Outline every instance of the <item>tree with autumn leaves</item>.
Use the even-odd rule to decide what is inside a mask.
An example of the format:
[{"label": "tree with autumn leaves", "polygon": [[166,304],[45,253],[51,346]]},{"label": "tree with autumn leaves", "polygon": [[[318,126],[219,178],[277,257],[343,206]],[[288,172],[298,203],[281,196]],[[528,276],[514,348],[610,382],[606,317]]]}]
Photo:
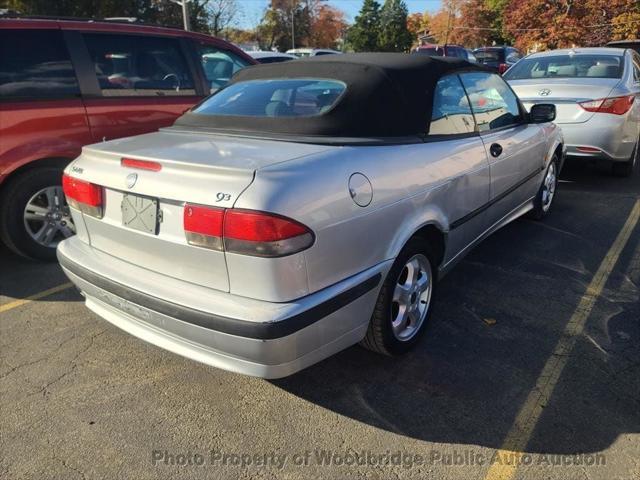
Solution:
[{"label": "tree with autumn leaves", "polygon": [[294,47],[335,48],[346,30],[347,26],[343,12],[327,3],[326,0],[272,0],[256,30],[258,40],[262,48],[270,50],[274,48],[283,51]]},{"label": "tree with autumn leaves", "polygon": [[539,50],[578,46],[600,46],[610,41],[640,37],[640,2],[636,0],[444,0],[441,10],[432,15],[428,15],[428,33],[439,43],[457,43],[470,47],[497,44],[512,44],[523,50]]}]

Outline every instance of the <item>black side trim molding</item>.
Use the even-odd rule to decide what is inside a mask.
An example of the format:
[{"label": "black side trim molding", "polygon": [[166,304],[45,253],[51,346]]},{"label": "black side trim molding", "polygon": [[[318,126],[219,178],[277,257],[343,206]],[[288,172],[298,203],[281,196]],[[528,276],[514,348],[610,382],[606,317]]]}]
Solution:
[{"label": "black side trim molding", "polygon": [[153,311],[176,319],[212,330],[248,338],[268,340],[284,337],[294,333],[316,322],[342,308],[377,287],[382,277],[381,272],[328,300],[293,316],[276,322],[258,323],[212,314],[184,306],[137,291],[95,273],[79,265],[58,253],[59,262],[65,269],[89,283],[116,296]]},{"label": "black side trim molding", "polygon": [[502,193],[468,214],[455,221],[450,224],[450,229],[452,230],[457,228],[492,206],[506,197],[538,175],[545,169],[541,167]]}]

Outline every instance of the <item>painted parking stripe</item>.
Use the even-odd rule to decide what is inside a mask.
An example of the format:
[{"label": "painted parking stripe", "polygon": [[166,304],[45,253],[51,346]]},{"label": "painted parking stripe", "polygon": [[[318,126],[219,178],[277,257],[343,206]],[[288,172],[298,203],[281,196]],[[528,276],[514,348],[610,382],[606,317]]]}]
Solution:
[{"label": "painted parking stripe", "polygon": [[625,224],[604,258],[576,308],[553,352],[547,361],[533,388],[519,412],[501,447],[494,456],[498,461],[492,464],[485,476],[485,480],[510,480],[515,476],[521,456],[529,441],[544,408],[548,403],[577,339],[581,334],[588,318],[611,273],[640,218],[640,200],[637,200]]},{"label": "painted parking stripe", "polygon": [[34,301],[68,289],[74,285],[70,282],[68,282],[57,286],[37,293],[28,297],[10,302],[0,306],[0,313],[8,311]]}]

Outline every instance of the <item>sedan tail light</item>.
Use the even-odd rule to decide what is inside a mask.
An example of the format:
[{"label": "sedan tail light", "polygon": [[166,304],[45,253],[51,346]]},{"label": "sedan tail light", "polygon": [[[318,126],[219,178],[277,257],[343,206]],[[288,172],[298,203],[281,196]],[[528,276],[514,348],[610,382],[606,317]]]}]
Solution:
[{"label": "sedan tail light", "polygon": [[628,96],[624,96],[607,98],[588,101],[579,103],[580,106],[586,111],[598,113],[606,113],[618,115],[622,115],[626,113],[630,110],[635,98],[634,94]]},{"label": "sedan tail light", "polygon": [[69,205],[74,208],[84,213],[97,218],[102,218],[103,214],[103,192],[101,186],[78,179],[74,177],[64,174],[62,179],[63,183],[63,190]]},{"label": "sedan tail light", "polygon": [[183,221],[187,242],[192,245],[223,251],[222,232],[223,234],[224,209],[196,205],[186,204],[184,208]]},{"label": "sedan tail light", "polygon": [[314,241],[314,235],[309,228],[291,219],[270,213],[240,209],[224,209],[190,204],[186,204],[184,210],[184,226],[187,242],[192,245],[233,253],[265,257],[278,257],[293,254],[310,247]]},{"label": "sedan tail light", "polygon": [[498,67],[498,73],[502,75],[503,74],[509,69],[509,65],[505,63],[500,63]]}]

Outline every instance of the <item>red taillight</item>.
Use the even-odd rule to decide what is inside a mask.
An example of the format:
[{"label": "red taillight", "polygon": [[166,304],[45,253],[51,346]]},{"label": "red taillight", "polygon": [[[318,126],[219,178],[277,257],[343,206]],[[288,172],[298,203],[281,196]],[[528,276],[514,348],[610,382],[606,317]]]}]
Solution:
[{"label": "red taillight", "polygon": [[65,174],[63,176],[63,190],[69,205],[74,208],[92,216],[100,218],[102,217],[103,198],[102,187],[98,185],[84,181]]},{"label": "red taillight", "polygon": [[130,168],[134,168],[143,170],[147,170],[157,172],[161,170],[162,166],[159,162],[128,158],[121,158],[121,166]]},{"label": "red taillight", "polygon": [[505,63],[500,63],[498,67],[498,70],[499,74],[503,74],[509,69],[509,65]]},{"label": "red taillight", "polygon": [[188,243],[194,245],[219,250],[223,249],[222,239],[224,215],[224,209],[190,204],[186,204],[184,208],[184,228]]},{"label": "red taillight", "polygon": [[576,147],[575,147],[577,151],[584,153],[598,153],[602,151],[598,148],[585,146],[578,146]]},{"label": "red taillight", "polygon": [[305,249],[313,244],[313,234],[306,226],[287,218],[263,212],[230,209],[226,211],[224,225],[224,243],[226,251],[243,254],[268,257],[277,257],[292,254]]},{"label": "red taillight", "polygon": [[622,115],[628,112],[633,104],[635,97],[634,95],[615,97],[594,100],[578,103],[586,111],[598,113],[606,113],[618,115]]},{"label": "red taillight", "polygon": [[184,210],[184,227],[188,244],[235,253],[268,257],[276,257],[293,254],[307,248],[312,245],[314,240],[313,233],[305,226],[293,220],[273,214],[257,211],[237,209],[223,209],[190,204],[186,204]]}]

